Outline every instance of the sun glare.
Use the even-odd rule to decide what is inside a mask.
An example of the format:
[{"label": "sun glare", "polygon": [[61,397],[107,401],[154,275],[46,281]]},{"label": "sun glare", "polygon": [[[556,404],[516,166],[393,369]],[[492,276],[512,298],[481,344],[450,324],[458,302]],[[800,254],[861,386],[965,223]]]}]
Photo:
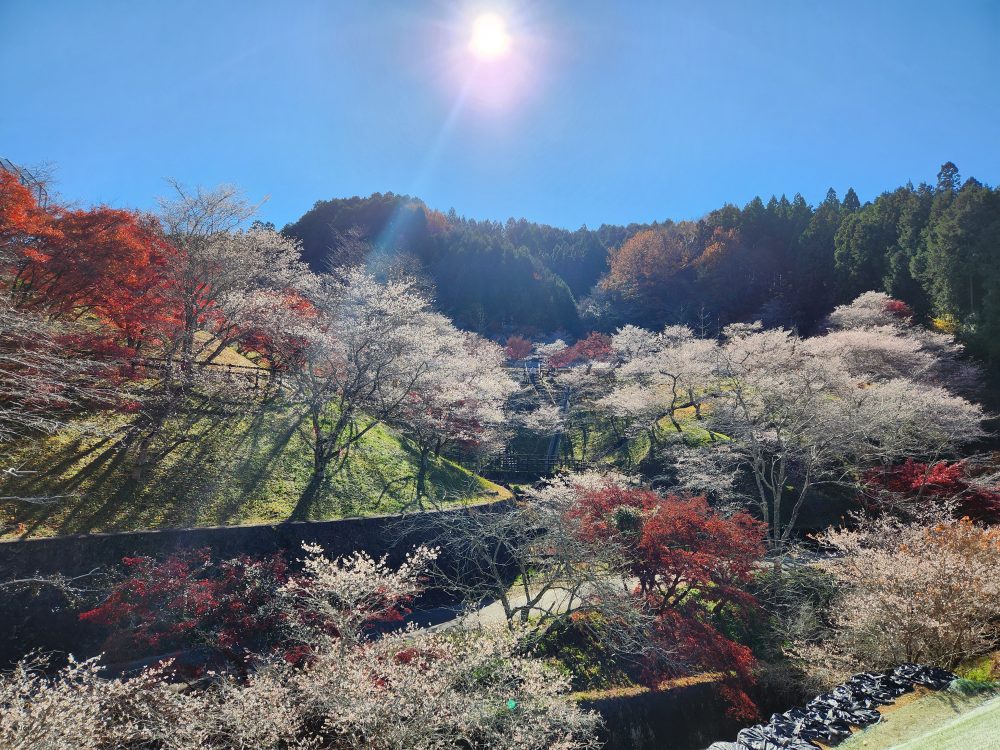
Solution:
[{"label": "sun glare", "polygon": [[487,61],[497,60],[505,56],[509,50],[511,41],[504,19],[495,13],[487,13],[480,16],[474,21],[469,46],[470,51],[479,59]]}]

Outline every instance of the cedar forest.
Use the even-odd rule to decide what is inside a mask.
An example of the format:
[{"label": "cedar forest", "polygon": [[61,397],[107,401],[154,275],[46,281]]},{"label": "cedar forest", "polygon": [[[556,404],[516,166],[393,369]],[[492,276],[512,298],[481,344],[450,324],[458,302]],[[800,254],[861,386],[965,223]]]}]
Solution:
[{"label": "cedar forest", "polygon": [[519,333],[534,335],[561,332],[577,337],[591,330],[609,333],[627,322],[653,329],[668,323],[688,325],[713,334],[729,323],[750,319],[812,333],[831,309],[869,290],[881,290],[907,303],[921,320],[960,336],[980,359],[994,364],[1000,354],[1000,274],[993,255],[1000,240],[1000,190],[960,176],[956,164],[943,164],[934,183],[910,184],[888,191],[863,206],[851,188],[840,199],[832,187],[820,205],[811,206],[799,195],[752,199],[746,206],[724,205],[699,220],[565,230],[513,218],[503,224],[443,214],[414,198],[390,194],[317,202],[311,210],[281,231],[301,243],[304,259],[316,270],[351,260],[351,233],[357,233],[374,248],[424,276],[433,287],[438,306],[462,327],[492,335]]}]

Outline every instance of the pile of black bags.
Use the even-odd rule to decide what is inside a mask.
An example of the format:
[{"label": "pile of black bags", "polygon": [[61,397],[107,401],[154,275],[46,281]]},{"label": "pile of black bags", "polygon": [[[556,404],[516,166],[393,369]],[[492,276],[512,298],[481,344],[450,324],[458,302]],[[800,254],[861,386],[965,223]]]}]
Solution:
[{"label": "pile of black bags", "polygon": [[937,690],[947,687],[957,676],[943,669],[912,664],[904,664],[887,673],[859,673],[841,685],[812,699],[804,708],[797,707],[783,713],[772,715],[769,723],[746,728],[738,733],[736,742],[716,742],[707,750],[816,750],[815,741],[833,745],[850,735],[853,727],[866,727],[879,721],[881,716],[876,708],[893,702],[901,695],[913,689],[915,685],[921,685]]}]

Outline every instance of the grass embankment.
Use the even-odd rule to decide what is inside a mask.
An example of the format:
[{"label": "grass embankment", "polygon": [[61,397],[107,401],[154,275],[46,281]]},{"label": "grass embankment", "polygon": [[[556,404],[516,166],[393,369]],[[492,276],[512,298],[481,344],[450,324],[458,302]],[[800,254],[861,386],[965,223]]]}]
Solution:
[{"label": "grass embankment", "polygon": [[[627,439],[604,426],[599,426],[595,424],[587,427],[586,434],[581,427],[575,427],[568,431],[565,442],[574,461],[592,462],[631,471],[648,458],[651,447],[649,435],[646,431]],[[718,433],[711,435],[705,426],[705,421],[698,419],[693,406],[676,412],[675,417],[680,428],[680,433],[667,416],[658,421],[659,440],[673,439],[678,433],[687,446],[696,447],[710,445],[713,437],[718,441],[726,441],[726,437]]]},{"label": "grass embankment", "polygon": [[966,695],[952,690],[932,692],[922,690],[908,699],[883,709],[884,718],[880,723],[858,732],[836,746],[836,750],[996,750],[1000,747],[1000,699],[995,693]]},{"label": "grass embankment", "polygon": [[837,750],[1000,750],[1000,672],[1000,651],[965,661],[955,672],[962,678],[946,690],[937,692],[920,687],[891,704],[879,709],[884,718],[880,723],[858,732],[837,746]]},{"label": "grass embankment", "polygon": [[[167,425],[166,435],[188,435],[138,483],[130,479],[130,453],[123,452],[116,432],[127,424],[126,415],[101,414],[90,432],[72,428],[13,451],[8,464],[24,471],[23,478],[0,488],[0,495],[63,495],[58,501],[43,506],[10,501],[0,504],[0,532],[6,537],[195,526],[252,524],[284,521],[292,517],[314,520],[397,512],[413,500],[418,457],[411,445],[391,430],[377,426],[352,451],[346,468],[330,480],[306,508],[301,501],[311,473],[311,451],[299,431],[300,419],[291,409],[272,405],[251,416],[231,416],[192,409]],[[428,476],[428,493],[449,503],[482,501],[510,495],[507,490],[478,476],[454,462],[443,458],[434,460]]]}]

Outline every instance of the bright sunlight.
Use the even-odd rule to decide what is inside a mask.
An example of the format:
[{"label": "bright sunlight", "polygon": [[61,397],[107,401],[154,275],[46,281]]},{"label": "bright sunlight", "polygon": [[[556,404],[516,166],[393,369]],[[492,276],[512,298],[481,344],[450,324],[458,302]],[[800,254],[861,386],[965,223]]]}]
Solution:
[{"label": "bright sunlight", "polygon": [[492,61],[505,57],[509,51],[511,39],[504,19],[495,13],[487,13],[478,17],[473,24],[469,47],[470,51],[478,58],[485,61]]}]

